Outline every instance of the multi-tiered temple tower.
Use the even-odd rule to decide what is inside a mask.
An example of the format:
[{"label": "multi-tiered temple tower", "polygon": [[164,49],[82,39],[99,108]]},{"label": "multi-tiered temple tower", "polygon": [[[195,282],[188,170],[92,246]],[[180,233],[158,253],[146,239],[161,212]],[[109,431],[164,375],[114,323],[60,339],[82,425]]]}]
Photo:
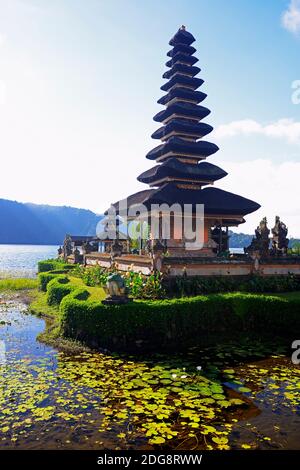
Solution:
[{"label": "multi-tiered temple tower", "polygon": [[[166,54],[170,57],[166,64],[168,69],[163,76],[168,81],[160,88],[166,93],[157,102],[166,108],[155,115],[154,120],[163,125],[152,134],[152,138],[161,140],[162,144],[156,147],[145,156],[149,159],[156,161],[156,165],[143,173],[138,177],[139,181],[150,185],[150,189],[133,194],[128,199],[128,205],[143,204],[150,210],[151,205],[165,203],[171,206],[176,203],[181,205],[188,204],[204,204],[204,246],[199,250],[187,253],[186,246],[186,241],[182,236],[178,236],[174,230],[169,240],[163,240],[168,249],[170,255],[210,255],[225,251],[228,246],[228,227],[238,225],[244,222],[244,216],[256,210],[260,207],[257,203],[245,198],[223,190],[213,187],[214,183],[227,175],[226,171],[211,163],[207,162],[206,158],[216,153],[218,149],[217,145],[202,139],[213,130],[211,126],[201,121],[210,114],[210,110],[202,105],[207,95],[197,89],[205,82],[195,76],[200,72],[200,68],[195,65],[199,60],[193,54],[197,51],[192,45],[196,39],[182,26],[169,43],[173,48]],[[113,206],[118,207],[119,202]]]}]

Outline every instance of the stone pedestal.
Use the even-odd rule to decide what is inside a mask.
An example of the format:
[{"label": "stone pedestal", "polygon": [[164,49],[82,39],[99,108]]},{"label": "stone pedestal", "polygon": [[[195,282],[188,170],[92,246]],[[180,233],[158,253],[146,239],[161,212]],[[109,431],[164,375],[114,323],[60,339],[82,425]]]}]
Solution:
[{"label": "stone pedestal", "polygon": [[102,304],[107,305],[117,305],[126,304],[133,301],[133,299],[129,298],[126,296],[110,296],[108,297],[102,301]]}]

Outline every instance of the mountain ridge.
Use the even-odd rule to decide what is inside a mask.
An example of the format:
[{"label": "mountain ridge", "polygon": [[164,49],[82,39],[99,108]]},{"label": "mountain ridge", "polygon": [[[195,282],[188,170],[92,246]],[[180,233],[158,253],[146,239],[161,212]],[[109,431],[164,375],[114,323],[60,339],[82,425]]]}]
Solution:
[{"label": "mountain ridge", "polygon": [[[97,223],[104,217],[87,209],[76,208],[69,206],[56,206],[44,204],[28,203],[24,203],[0,198],[0,244],[25,244],[48,245],[62,245],[66,233],[74,235],[95,235]],[[249,246],[254,235],[229,231],[230,237],[230,248],[241,248]],[[290,246],[300,242],[300,240],[291,238],[290,242]]]},{"label": "mountain ridge", "polygon": [[66,233],[70,233],[76,235],[95,235],[97,224],[102,217],[89,210],[76,208],[68,206],[55,206],[42,204],[24,203],[4,199],[0,199],[0,244],[27,244],[56,245],[62,244]]}]

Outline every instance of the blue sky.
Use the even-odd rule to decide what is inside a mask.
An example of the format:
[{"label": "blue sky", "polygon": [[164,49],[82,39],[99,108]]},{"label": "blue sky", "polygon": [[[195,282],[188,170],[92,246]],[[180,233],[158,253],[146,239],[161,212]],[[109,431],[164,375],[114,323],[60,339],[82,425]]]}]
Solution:
[{"label": "blue sky", "polygon": [[247,224],[239,229],[251,233],[262,216],[267,215],[271,223],[278,212],[289,226],[291,235],[300,236],[300,186],[298,182],[300,171],[300,105],[291,103],[292,82],[300,79],[299,61],[300,43],[300,1],[296,0],[171,0],[116,0],[0,0],[0,144],[1,174],[0,197],[38,203],[63,204],[89,208],[100,213],[113,201],[146,187],[136,181],[136,176],[152,165],[144,155],[158,143],[149,138],[157,126],[151,118],[162,108],[155,102],[160,97],[169,39],[183,23],[195,37],[201,77],[205,80],[202,89],[209,95],[204,104],[213,111],[206,121],[217,129],[209,138],[220,146],[220,151],[208,160],[230,172],[228,177],[220,181],[217,186],[256,200],[264,208],[247,218]]}]

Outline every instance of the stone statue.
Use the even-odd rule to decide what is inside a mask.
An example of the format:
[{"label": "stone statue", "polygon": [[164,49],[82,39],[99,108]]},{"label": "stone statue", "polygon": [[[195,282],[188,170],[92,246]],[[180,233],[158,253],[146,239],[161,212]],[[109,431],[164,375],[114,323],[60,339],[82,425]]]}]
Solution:
[{"label": "stone statue", "polygon": [[58,257],[61,257],[62,253],[63,255],[63,250],[61,246],[58,248]]},{"label": "stone statue", "polygon": [[63,249],[64,259],[65,259],[72,254],[72,241],[70,236],[68,235],[66,235],[64,242]]},{"label": "stone statue", "polygon": [[161,241],[162,240],[156,239],[154,240],[152,240],[152,253],[163,253],[165,251],[165,247]]},{"label": "stone statue", "polygon": [[250,255],[257,254],[262,258],[268,257],[269,253],[269,247],[270,241],[269,237],[270,231],[267,225],[267,219],[265,216],[260,222],[259,226],[255,229],[255,238],[254,236],[251,243],[248,247],[244,248],[244,252]]},{"label": "stone statue", "polygon": [[91,244],[87,241],[83,243],[82,247],[82,251],[84,254],[88,254],[91,253],[92,249],[92,248]]},{"label": "stone statue", "polygon": [[104,304],[122,304],[127,303],[133,299],[128,299],[128,289],[122,276],[118,273],[114,273],[108,276],[106,285],[104,289],[107,295],[106,299],[101,302]]},{"label": "stone statue", "polygon": [[288,249],[289,239],[287,238],[288,230],[287,226],[281,221],[279,216],[276,216],[275,221],[275,225],[272,229],[272,236],[273,234],[272,243],[272,248],[271,253],[274,255],[286,255]]},{"label": "stone statue", "polygon": [[80,252],[77,247],[76,247],[73,254],[74,254],[74,261],[76,264],[81,262],[82,256],[80,253]]},{"label": "stone statue", "polygon": [[112,258],[118,257],[122,255],[123,247],[122,243],[120,243],[118,239],[115,239],[111,246],[111,254]]}]

